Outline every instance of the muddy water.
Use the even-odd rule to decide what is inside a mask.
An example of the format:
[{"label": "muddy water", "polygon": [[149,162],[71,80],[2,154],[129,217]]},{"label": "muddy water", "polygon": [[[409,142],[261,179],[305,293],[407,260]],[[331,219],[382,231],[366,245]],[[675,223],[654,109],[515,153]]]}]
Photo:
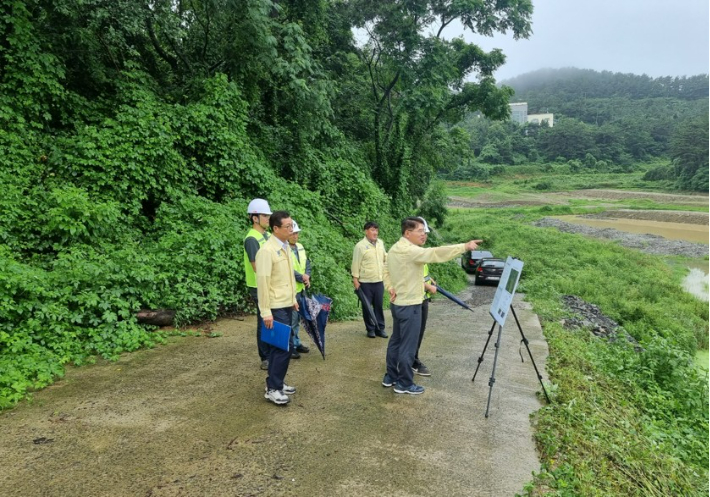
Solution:
[{"label": "muddy water", "polygon": [[556,218],[567,222],[600,228],[609,228],[632,233],[657,235],[669,239],[690,241],[691,242],[708,244],[709,231],[707,223],[703,225],[693,224],[664,222],[641,219],[620,219],[616,218],[600,219],[592,219],[579,216],[554,216]]},{"label": "muddy water", "polygon": [[692,268],[689,273],[684,279],[682,284],[684,289],[689,293],[706,302],[709,301],[708,293],[709,279],[706,268],[706,272],[696,268]]}]

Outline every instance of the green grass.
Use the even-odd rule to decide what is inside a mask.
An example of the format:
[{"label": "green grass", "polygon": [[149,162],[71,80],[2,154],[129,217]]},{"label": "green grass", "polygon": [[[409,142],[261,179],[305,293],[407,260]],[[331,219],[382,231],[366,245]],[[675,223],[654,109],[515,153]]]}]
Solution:
[{"label": "green grass", "polygon": [[[612,243],[530,226],[529,221],[570,206],[453,211],[441,232],[451,240],[485,238],[485,248],[498,256],[515,255],[525,262],[520,287],[541,319],[550,351],[546,366],[554,401],[534,415],[535,433],[543,467],[526,489],[528,495],[601,496],[708,495],[708,375],[694,366],[697,348],[708,349],[708,307],[679,288],[683,272],[671,269],[662,258],[626,249]],[[574,294],[596,305],[638,341],[642,350],[638,351],[624,338],[611,342],[594,337],[588,330],[565,330],[559,321],[569,313],[561,306],[561,295]]]}]

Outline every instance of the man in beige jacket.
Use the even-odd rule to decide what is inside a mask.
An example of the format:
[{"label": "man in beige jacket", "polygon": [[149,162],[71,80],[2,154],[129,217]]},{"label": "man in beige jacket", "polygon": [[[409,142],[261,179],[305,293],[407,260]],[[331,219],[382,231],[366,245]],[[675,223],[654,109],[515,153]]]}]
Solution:
[{"label": "man in beige jacket", "polygon": [[416,395],[424,392],[424,388],[414,384],[412,366],[416,353],[421,327],[422,297],[424,293],[424,265],[428,263],[448,261],[462,254],[467,250],[475,250],[482,240],[472,240],[467,243],[439,247],[427,248],[422,247],[426,240],[425,228],[421,218],[409,217],[402,221],[402,237],[389,250],[384,275],[384,284],[390,295],[393,330],[388,346],[386,358],[386,373],[381,384],[386,387],[394,386],[395,393]]},{"label": "man in beige jacket", "polygon": [[[294,271],[290,246],[288,240],[293,230],[293,222],[288,211],[276,211],[270,216],[269,223],[272,235],[261,247],[256,255],[256,277],[259,309],[266,329],[272,329],[275,320],[290,327],[293,310],[298,310],[296,299]],[[296,392],[295,388],[284,383],[292,353],[266,343],[268,358],[268,375],[266,379],[266,387],[265,398],[278,405],[287,404],[290,400],[288,396]]]},{"label": "man in beige jacket", "polygon": [[[383,281],[384,267],[387,255],[384,244],[378,237],[379,233],[379,227],[377,223],[368,220],[364,226],[365,237],[354,246],[351,270],[355,291],[361,290],[367,303],[363,302],[363,315],[367,336],[371,338],[378,336],[386,338],[383,305],[384,290]],[[372,321],[369,310],[364,307],[371,304],[376,322]]]}]

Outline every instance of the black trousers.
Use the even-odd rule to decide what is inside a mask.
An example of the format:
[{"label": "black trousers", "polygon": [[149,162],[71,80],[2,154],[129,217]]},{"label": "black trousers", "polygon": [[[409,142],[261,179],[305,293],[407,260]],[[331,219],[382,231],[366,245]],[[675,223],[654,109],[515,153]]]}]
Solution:
[{"label": "black trousers", "polygon": [[368,311],[363,306],[363,318],[365,325],[367,331],[385,331],[385,322],[383,308],[384,286],[383,282],[378,282],[376,283],[360,283],[360,287],[367,300],[372,306],[376,319],[376,323],[372,322]]}]

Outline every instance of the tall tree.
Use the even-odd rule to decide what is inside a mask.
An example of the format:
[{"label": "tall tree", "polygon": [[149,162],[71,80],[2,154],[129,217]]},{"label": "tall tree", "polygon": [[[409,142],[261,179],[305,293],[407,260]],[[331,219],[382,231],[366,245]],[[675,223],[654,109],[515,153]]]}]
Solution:
[{"label": "tall tree", "polygon": [[[394,200],[396,204],[404,208],[422,196],[432,170],[428,165],[427,156],[436,153],[436,145],[431,139],[434,128],[439,122],[460,120],[464,112],[480,111],[492,118],[502,118],[508,115],[508,100],[512,93],[510,87],[497,88],[492,73],[505,62],[505,56],[497,49],[487,53],[479,47],[460,38],[446,39],[443,34],[456,21],[466,30],[485,36],[510,30],[515,38],[527,38],[531,32],[532,3],[528,0],[420,0],[389,2],[374,0],[352,0],[350,4],[356,19],[355,24],[366,39],[360,53],[369,78],[370,94],[370,107],[373,117],[371,129],[373,152],[371,159],[373,177]],[[472,76],[477,76],[478,82],[467,81]]]}]

